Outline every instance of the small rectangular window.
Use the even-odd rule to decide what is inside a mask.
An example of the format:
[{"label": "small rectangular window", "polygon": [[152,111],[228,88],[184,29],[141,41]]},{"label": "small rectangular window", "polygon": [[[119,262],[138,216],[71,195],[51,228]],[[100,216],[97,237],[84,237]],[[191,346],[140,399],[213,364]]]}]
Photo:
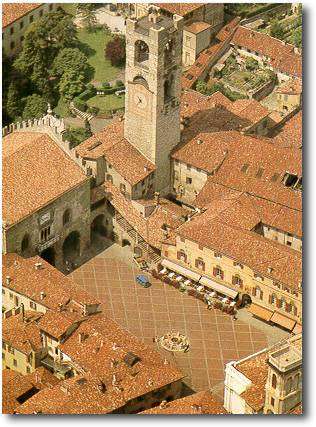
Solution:
[{"label": "small rectangular window", "polygon": [[186,184],[192,184],[192,178],[188,177],[186,177]]},{"label": "small rectangular window", "polygon": [[256,175],[257,178],[261,178],[263,174],[264,170],[264,169],[260,167],[257,172]]},{"label": "small rectangular window", "polygon": [[10,31],[11,36],[14,32],[14,27],[11,27],[10,30]]},{"label": "small rectangular window", "polygon": [[20,29],[22,29],[24,27],[24,23],[23,19],[20,23]]},{"label": "small rectangular window", "polygon": [[32,15],[30,15],[29,19],[30,23],[32,23],[34,19],[34,16]]}]

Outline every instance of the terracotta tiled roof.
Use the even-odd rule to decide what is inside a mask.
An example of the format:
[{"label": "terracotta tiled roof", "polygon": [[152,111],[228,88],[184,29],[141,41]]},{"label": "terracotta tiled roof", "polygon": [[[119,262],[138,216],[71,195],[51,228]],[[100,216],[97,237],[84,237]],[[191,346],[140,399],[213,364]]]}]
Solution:
[{"label": "terracotta tiled roof", "polygon": [[190,13],[199,8],[205,6],[205,3],[157,3],[156,5],[162,9],[163,9],[173,14],[176,14],[184,17],[189,13]]},{"label": "terracotta tiled roof", "polygon": [[183,93],[181,100],[181,118],[185,121],[184,128],[182,132],[182,140],[187,141],[200,132],[216,132],[234,130],[246,130],[256,124],[269,115],[269,111],[256,100],[248,100],[232,102],[220,92],[216,92],[210,96],[206,96],[192,90],[188,90]]},{"label": "terracotta tiled roof", "polygon": [[3,3],[2,6],[2,27],[4,28],[21,18],[25,15],[37,8],[41,6],[44,3]]},{"label": "terracotta tiled roof", "polygon": [[302,81],[299,79],[291,79],[279,86],[275,92],[277,93],[284,94],[294,95],[298,95],[302,93]]},{"label": "terracotta tiled roof", "polygon": [[[241,395],[250,406],[257,412],[263,408],[265,400],[265,386],[268,376],[268,360],[270,352],[282,347],[285,343],[283,340],[276,344],[276,345],[265,350],[246,359],[236,363],[235,367],[252,382],[251,386],[245,391]],[[300,351],[302,351],[302,334],[289,338],[287,341],[288,344],[295,347]]]},{"label": "terracotta tiled roof", "polygon": [[3,164],[2,180],[3,202],[3,219],[8,225],[12,225],[20,221],[56,199],[66,192],[78,186],[89,179],[75,162],[68,157],[48,135],[40,133],[30,132],[13,132],[3,138],[2,142]]},{"label": "terracotta tiled roof", "polygon": [[198,33],[202,32],[211,27],[211,25],[205,22],[194,22],[188,26],[185,27],[184,30],[190,32],[194,34],[198,34]]},{"label": "terracotta tiled roof", "polygon": [[131,201],[126,199],[122,193],[111,183],[108,182],[104,184],[105,189],[108,194],[108,197],[112,205],[139,234],[144,240],[152,246],[159,249],[161,248],[161,243],[166,236],[166,234],[162,227],[166,224],[173,228],[178,227],[182,222],[181,218],[182,212],[179,215],[175,213],[175,207],[172,208],[172,203],[162,199],[160,203],[149,217],[145,218],[140,213],[133,205]]},{"label": "terracotta tiled roof", "polygon": [[6,369],[2,371],[2,412],[6,414],[13,414],[20,405],[17,399],[25,393],[34,388],[39,391],[47,387],[51,387],[59,383],[59,380],[43,367],[39,367],[32,373],[27,375],[23,375],[14,371]]},{"label": "terracotta tiled roof", "polygon": [[112,319],[99,315],[88,317],[79,327],[60,347],[62,352],[71,358],[74,364],[82,369],[85,373],[69,380],[64,381],[59,385],[41,392],[29,400],[19,408],[18,413],[30,413],[37,412],[62,414],[60,413],[77,414],[110,413],[122,407],[130,400],[162,387],[170,383],[181,380],[182,374],[170,364],[164,362],[160,355],[117,324]]},{"label": "terracotta tiled roof", "polygon": [[232,39],[232,44],[245,48],[269,58],[272,67],[282,72],[298,77],[302,77],[302,56],[294,52],[294,46],[283,42],[266,34],[255,31],[245,27],[239,26]]},{"label": "terracotta tiled roof", "polygon": [[[3,286],[13,290],[52,310],[57,310],[61,303],[66,311],[69,302],[74,301],[79,305],[78,312],[82,313],[82,305],[100,304],[97,300],[78,287],[73,280],[65,276],[51,265],[38,256],[30,258],[23,258],[16,254],[7,254],[2,256],[2,264]],[[42,263],[42,268],[38,269],[34,268],[36,263]],[[11,278],[10,282],[7,286],[5,279],[7,275]],[[41,300],[41,292],[44,292],[44,298]]]},{"label": "terracotta tiled roof", "polygon": [[297,148],[297,149],[301,148],[303,143],[302,134],[302,111],[300,111],[291,118],[280,128],[276,134],[273,139],[273,143],[281,147]]},{"label": "terracotta tiled roof", "polygon": [[96,159],[103,156],[124,179],[131,184],[134,185],[144,179],[156,169],[155,165],[146,158],[124,138],[124,122],[117,120],[98,133],[94,135],[85,141],[76,148],[76,152],[80,157],[88,159]]},{"label": "terracotta tiled roof", "polygon": [[53,311],[47,311],[41,318],[38,323],[38,327],[43,331],[54,338],[58,339],[64,334],[76,323],[73,317],[68,315],[64,313]]},{"label": "terracotta tiled roof", "polygon": [[107,151],[105,156],[107,160],[115,169],[118,173],[126,179],[130,184],[134,185],[141,181],[145,178],[156,169],[155,165],[147,159],[134,147],[125,139],[123,139],[113,146]]},{"label": "terracotta tiled roof", "polygon": [[224,26],[216,35],[216,39],[217,39],[220,41],[228,40],[226,39],[236,30],[239,23],[241,19],[240,17],[236,17],[233,19]]},{"label": "terracotta tiled roof", "polygon": [[222,415],[227,414],[227,412],[221,403],[208,391],[203,391],[186,397],[169,402],[166,402],[155,407],[142,412],[141,414],[148,415],[179,415],[183,414],[188,415],[198,415],[205,414],[218,415]]},{"label": "terracotta tiled roof", "polygon": [[[298,289],[302,278],[302,257],[300,253],[285,246],[270,240],[252,231],[248,231],[245,227],[251,220],[246,212],[244,218],[238,219],[238,210],[234,222],[228,210],[228,224],[221,218],[222,214],[214,219],[211,208],[205,212],[196,216],[190,221],[181,226],[178,230],[179,235],[210,249],[220,252],[229,257],[250,267],[252,270],[261,275],[286,284],[294,289]],[[271,273],[268,272],[268,267],[272,269]],[[257,219],[253,211],[255,222]],[[291,270],[287,266],[292,265]]]},{"label": "terracotta tiled roof", "polygon": [[[13,315],[6,319],[3,319],[2,326],[2,337],[4,341],[12,347],[18,350],[27,355],[33,350],[38,352],[42,346],[40,334],[40,331],[37,324],[33,321],[24,322],[23,318],[22,313],[15,315]],[[26,312],[26,319],[28,318]]]},{"label": "terracotta tiled roof", "polygon": [[289,412],[289,414],[298,415],[302,415],[303,413],[302,403],[299,404]]}]

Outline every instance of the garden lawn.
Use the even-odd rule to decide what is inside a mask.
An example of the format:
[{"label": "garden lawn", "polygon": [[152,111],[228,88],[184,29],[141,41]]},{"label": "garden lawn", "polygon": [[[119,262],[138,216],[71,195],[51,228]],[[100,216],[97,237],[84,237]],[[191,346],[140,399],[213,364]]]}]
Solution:
[{"label": "garden lawn", "polygon": [[92,32],[89,32],[85,29],[78,29],[78,39],[82,44],[87,45],[87,49],[83,49],[85,54],[87,55],[89,64],[93,67],[95,71],[93,76],[91,80],[95,83],[101,83],[111,81],[116,79],[121,70],[119,67],[115,67],[111,65],[110,61],[105,58],[104,51],[106,45],[112,38],[111,34],[109,34],[102,29],[98,29]]},{"label": "garden lawn", "polygon": [[100,109],[99,114],[102,114],[107,112],[111,110],[114,110],[124,108],[125,104],[125,96],[123,95],[118,96],[114,94],[109,94],[111,95],[99,96],[95,96],[91,98],[87,101],[88,106],[92,107],[96,107]]}]

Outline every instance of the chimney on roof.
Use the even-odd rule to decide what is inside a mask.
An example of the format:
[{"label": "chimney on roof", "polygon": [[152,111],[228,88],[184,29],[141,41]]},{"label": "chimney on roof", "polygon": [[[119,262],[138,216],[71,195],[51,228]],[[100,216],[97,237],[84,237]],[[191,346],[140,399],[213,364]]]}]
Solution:
[{"label": "chimney on roof", "polygon": [[35,269],[37,270],[41,269],[42,265],[42,263],[41,262],[37,262],[36,264],[35,262]]},{"label": "chimney on roof", "polygon": [[202,406],[196,404],[192,404],[194,405],[191,405],[191,408],[193,411],[201,413],[202,411]]},{"label": "chimney on roof", "polygon": [[166,400],[164,400],[160,403],[159,407],[162,409],[166,407],[168,403]]},{"label": "chimney on roof", "polygon": [[35,371],[35,383],[40,383],[41,381],[40,376],[38,371]]},{"label": "chimney on roof", "polygon": [[273,268],[272,267],[268,267],[267,271],[268,269],[268,273],[272,274],[271,273],[273,272]]},{"label": "chimney on roof", "polygon": [[83,332],[79,332],[78,338],[79,340],[80,345],[82,342],[83,344],[83,342],[85,338],[85,334]]},{"label": "chimney on roof", "polygon": [[98,384],[98,389],[101,393],[105,393],[106,389],[106,385],[105,384],[103,381],[99,381],[101,382]]},{"label": "chimney on roof", "polygon": [[154,383],[152,379],[149,379],[148,382],[148,386],[151,386],[149,387],[153,386]]},{"label": "chimney on roof", "polygon": [[40,299],[43,300],[44,299],[46,295],[45,292],[41,291],[40,294]]},{"label": "chimney on roof", "polygon": [[158,206],[160,202],[160,194],[159,192],[155,192],[154,195],[154,199],[156,206]]},{"label": "chimney on roof", "polygon": [[169,363],[169,362],[166,357],[164,360],[164,365],[168,365]]},{"label": "chimney on roof", "polygon": [[156,6],[151,6],[149,10],[149,14],[148,17],[149,21],[155,24],[159,21],[159,8]]},{"label": "chimney on roof", "polygon": [[66,394],[68,395],[69,393],[69,389],[68,385],[64,384],[61,386],[61,391],[62,391]]},{"label": "chimney on roof", "polygon": [[197,139],[197,144],[200,145],[204,142],[203,141],[202,139]]},{"label": "chimney on roof", "polygon": [[6,285],[10,285],[11,281],[13,280],[11,278],[8,274],[6,277]]},{"label": "chimney on roof", "polygon": [[119,348],[117,344],[114,342],[112,346],[112,349],[115,350]]},{"label": "chimney on roof", "polygon": [[116,385],[118,381],[117,382],[117,378],[115,374],[113,374],[112,379],[112,385],[115,386]]}]

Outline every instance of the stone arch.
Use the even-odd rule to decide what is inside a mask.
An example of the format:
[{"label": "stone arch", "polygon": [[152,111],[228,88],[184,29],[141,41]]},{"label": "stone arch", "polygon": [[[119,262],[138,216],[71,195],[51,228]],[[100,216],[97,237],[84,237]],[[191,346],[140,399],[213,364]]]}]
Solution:
[{"label": "stone arch", "polygon": [[251,304],[252,302],[251,296],[249,294],[246,294],[242,295],[242,306],[246,306]]},{"label": "stone arch", "polygon": [[50,247],[44,250],[40,253],[40,257],[42,258],[50,264],[54,266],[55,266],[55,261],[56,255],[54,247]]},{"label": "stone arch", "polygon": [[65,239],[62,246],[63,258],[64,261],[72,261],[76,259],[76,258],[80,256],[80,234],[79,232],[75,230],[70,233],[69,234]]},{"label": "stone arch", "polygon": [[149,86],[145,78],[139,75],[138,75],[134,77],[133,82],[139,84],[143,85],[146,89],[149,89]]},{"label": "stone arch", "polygon": [[98,214],[93,220],[91,224],[91,236],[92,240],[96,237],[98,236],[107,237],[107,229],[105,224],[105,215],[103,214]]},{"label": "stone arch", "polygon": [[137,40],[135,43],[135,62],[140,63],[138,64],[146,65],[144,64],[149,58],[149,47],[147,43],[142,40]]}]

